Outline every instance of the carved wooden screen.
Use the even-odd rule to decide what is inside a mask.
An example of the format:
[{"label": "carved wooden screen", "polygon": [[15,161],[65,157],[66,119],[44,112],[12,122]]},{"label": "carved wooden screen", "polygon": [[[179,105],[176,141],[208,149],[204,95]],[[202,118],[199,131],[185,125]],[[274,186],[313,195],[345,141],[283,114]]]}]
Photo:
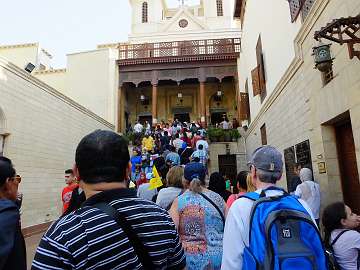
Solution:
[{"label": "carved wooden screen", "polygon": [[302,5],[302,1],[304,0],[288,0],[289,2],[290,9],[291,21],[292,22],[296,21],[296,20],[300,13]]},{"label": "carved wooden screen", "polygon": [[148,4],[147,2],[143,2],[142,5],[142,23],[147,23],[148,21]]},{"label": "carved wooden screen", "polygon": [[218,0],[216,1],[217,7],[217,16],[223,16],[223,3],[222,1],[224,0]]},{"label": "carved wooden screen", "polygon": [[259,77],[259,67],[257,66],[256,68],[251,71],[252,80],[253,92],[253,96],[256,96],[260,94],[260,90]]},{"label": "carved wooden screen", "polygon": [[262,45],[261,36],[259,36],[256,47],[256,51],[257,63],[259,67],[259,85],[260,89],[261,101],[262,101],[265,99],[266,95],[266,86],[265,73],[265,69],[263,55]]}]

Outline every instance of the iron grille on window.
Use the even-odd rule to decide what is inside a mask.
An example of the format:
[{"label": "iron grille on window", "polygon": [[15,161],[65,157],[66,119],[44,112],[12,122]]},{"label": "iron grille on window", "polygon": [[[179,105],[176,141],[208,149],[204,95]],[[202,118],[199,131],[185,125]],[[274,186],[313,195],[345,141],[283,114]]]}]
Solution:
[{"label": "iron grille on window", "polygon": [[313,5],[315,1],[316,0],[288,0],[290,8],[291,22],[295,22],[301,12],[302,20],[305,20]]},{"label": "iron grille on window", "polygon": [[222,0],[218,0],[216,1],[217,7],[217,16],[223,16],[223,4]]},{"label": "iron grille on window", "polygon": [[147,23],[148,21],[148,4],[147,2],[143,2],[142,7],[142,23]]},{"label": "iron grille on window", "polygon": [[302,19],[305,20],[307,16],[310,11],[312,6],[315,1],[316,0],[303,0],[303,5],[301,11],[302,9]]}]

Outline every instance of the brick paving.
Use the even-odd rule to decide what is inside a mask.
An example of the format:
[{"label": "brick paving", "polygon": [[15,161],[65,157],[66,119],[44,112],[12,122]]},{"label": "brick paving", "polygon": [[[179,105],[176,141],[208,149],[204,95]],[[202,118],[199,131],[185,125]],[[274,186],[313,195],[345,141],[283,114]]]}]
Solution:
[{"label": "brick paving", "polygon": [[43,234],[43,233],[39,234],[38,234],[25,238],[27,253],[27,268],[29,269],[31,268],[31,264],[37,247]]}]

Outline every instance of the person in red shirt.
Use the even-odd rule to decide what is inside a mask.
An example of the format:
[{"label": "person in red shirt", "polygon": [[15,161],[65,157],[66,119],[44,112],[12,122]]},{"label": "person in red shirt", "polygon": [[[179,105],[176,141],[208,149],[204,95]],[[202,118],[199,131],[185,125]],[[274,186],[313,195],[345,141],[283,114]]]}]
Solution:
[{"label": "person in red shirt", "polygon": [[67,185],[62,191],[62,195],[63,211],[62,210],[63,214],[67,209],[69,206],[69,205],[73,190],[77,187],[78,187],[78,184],[76,183],[76,179],[73,173],[73,169],[69,169],[65,171],[65,182]]}]

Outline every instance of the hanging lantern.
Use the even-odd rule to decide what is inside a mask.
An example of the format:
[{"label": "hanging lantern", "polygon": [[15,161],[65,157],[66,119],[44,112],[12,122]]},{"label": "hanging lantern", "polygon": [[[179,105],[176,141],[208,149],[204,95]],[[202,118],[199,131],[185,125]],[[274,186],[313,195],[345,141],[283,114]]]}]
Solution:
[{"label": "hanging lantern", "polygon": [[180,100],[183,96],[183,95],[180,91],[177,95],[177,96]]},{"label": "hanging lantern", "polygon": [[217,96],[220,97],[222,96],[222,91],[220,90],[217,91]]},{"label": "hanging lantern", "polygon": [[333,62],[334,58],[331,57],[331,52],[330,48],[331,44],[323,44],[320,42],[319,46],[313,48],[313,53],[315,65],[315,68],[322,72],[326,72],[331,69]]},{"label": "hanging lantern", "polygon": [[145,101],[145,95],[140,95],[140,101]]}]

